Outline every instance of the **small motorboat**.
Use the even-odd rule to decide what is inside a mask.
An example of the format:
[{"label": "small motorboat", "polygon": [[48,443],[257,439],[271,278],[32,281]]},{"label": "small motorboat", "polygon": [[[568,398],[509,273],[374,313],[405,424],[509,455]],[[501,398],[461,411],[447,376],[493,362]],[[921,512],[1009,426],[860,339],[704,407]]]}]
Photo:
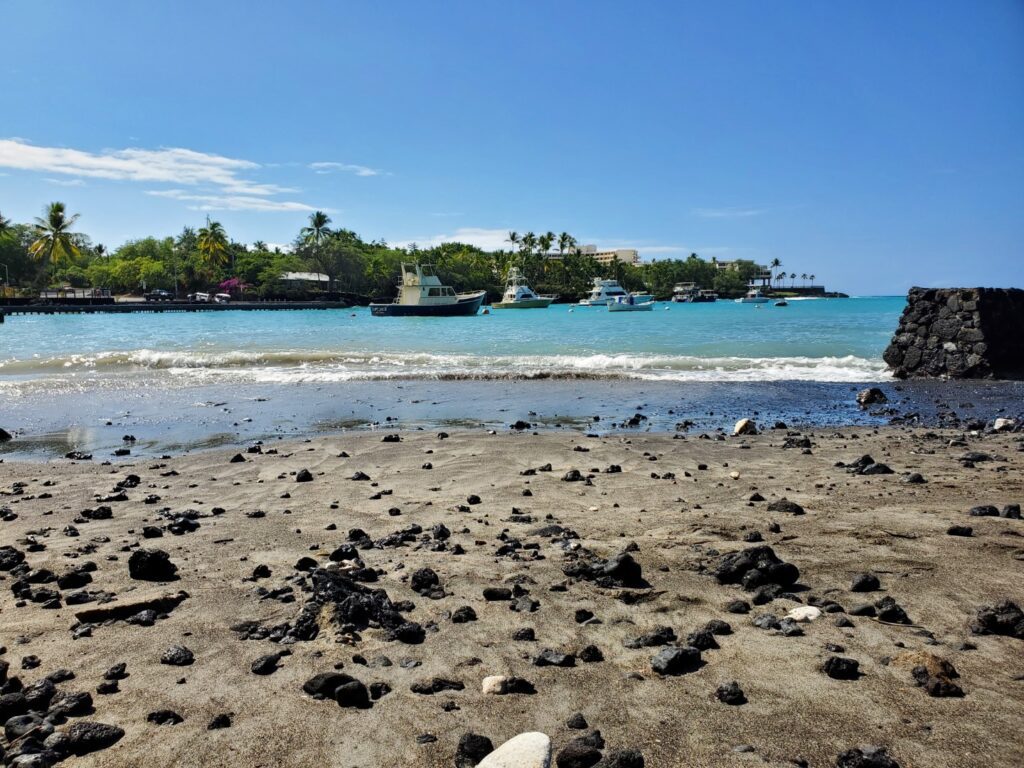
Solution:
[{"label": "small motorboat", "polygon": [[774,302],[774,306],[779,307],[788,307],[788,303],[785,299]]},{"label": "small motorboat", "polygon": [[402,281],[398,287],[398,297],[391,303],[370,303],[371,315],[378,316],[455,316],[476,315],[486,294],[482,291],[458,295],[451,286],[442,285],[432,266],[403,262],[401,266],[402,270]]},{"label": "small motorboat", "polygon": [[535,293],[528,285],[526,279],[517,267],[512,267],[509,272],[506,284],[506,288],[501,301],[491,305],[495,309],[516,309],[547,308],[558,296],[542,296]]},{"label": "small motorboat", "polygon": [[626,296],[620,297],[615,300],[608,303],[608,308],[609,312],[631,311],[652,311],[655,301],[637,302],[631,294]]},{"label": "small motorboat", "polygon": [[762,294],[759,290],[754,289],[749,291],[743,298],[737,300],[738,303],[746,303],[761,304],[766,303],[770,300]]}]

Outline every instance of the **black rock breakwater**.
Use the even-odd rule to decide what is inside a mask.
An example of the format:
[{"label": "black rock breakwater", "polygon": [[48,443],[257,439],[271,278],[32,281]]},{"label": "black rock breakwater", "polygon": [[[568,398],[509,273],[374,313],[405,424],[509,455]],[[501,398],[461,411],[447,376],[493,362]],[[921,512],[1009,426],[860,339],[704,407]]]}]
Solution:
[{"label": "black rock breakwater", "polygon": [[935,289],[912,288],[897,331],[882,357],[898,378],[924,378],[937,377],[983,379],[1024,379],[1024,289],[968,288]]}]

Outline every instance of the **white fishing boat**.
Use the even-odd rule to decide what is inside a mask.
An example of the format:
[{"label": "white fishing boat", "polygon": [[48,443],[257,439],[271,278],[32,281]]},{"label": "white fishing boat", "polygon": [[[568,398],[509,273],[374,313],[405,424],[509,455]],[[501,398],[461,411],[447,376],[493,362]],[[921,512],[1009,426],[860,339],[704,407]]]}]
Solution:
[{"label": "white fishing boat", "polygon": [[535,293],[528,285],[526,279],[517,267],[512,267],[509,272],[506,284],[506,288],[501,301],[491,305],[495,309],[514,309],[547,308],[558,296],[542,296]]},{"label": "white fishing boat", "polygon": [[378,316],[455,316],[476,314],[487,292],[481,291],[465,294],[457,294],[452,287],[443,285],[431,265],[423,265],[403,262],[401,266],[402,272],[402,281],[398,286],[398,296],[392,303],[370,303],[371,315]]},{"label": "white fishing boat", "polygon": [[632,294],[626,296],[617,298],[617,299],[608,303],[608,308],[609,312],[642,311],[651,311],[656,303],[652,300],[644,302],[637,302]]},{"label": "white fishing boat", "polygon": [[593,285],[590,294],[579,302],[580,306],[592,307],[601,306],[606,306],[611,302],[630,295],[621,286],[616,280],[603,280],[599,278],[594,278]]},{"label": "white fishing boat", "polygon": [[746,303],[761,304],[768,303],[769,299],[762,294],[759,290],[751,289],[743,298],[736,300],[739,303]]},{"label": "white fishing boat", "polygon": [[638,292],[631,292],[629,296],[633,297],[634,301],[640,303],[653,302],[654,298],[653,294],[642,292],[636,291]]}]

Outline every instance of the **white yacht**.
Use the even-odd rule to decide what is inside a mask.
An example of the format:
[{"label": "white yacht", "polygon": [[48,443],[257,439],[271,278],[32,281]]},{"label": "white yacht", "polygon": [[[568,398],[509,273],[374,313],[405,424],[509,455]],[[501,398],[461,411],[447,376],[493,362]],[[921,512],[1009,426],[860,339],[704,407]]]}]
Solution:
[{"label": "white yacht", "polygon": [[616,280],[603,280],[599,278],[594,278],[593,285],[590,293],[587,298],[580,300],[579,305],[588,307],[601,306],[607,306],[610,302],[615,301],[621,297],[626,297],[629,295],[620,285]]},{"label": "white yacht", "polygon": [[500,302],[492,304],[494,309],[514,309],[547,308],[558,296],[542,296],[535,293],[527,283],[526,279],[517,267],[512,267],[509,271],[506,285],[506,289]]},{"label": "white yacht", "polygon": [[748,303],[761,304],[768,303],[769,299],[763,295],[758,289],[751,289],[743,298],[736,300],[739,303]]},{"label": "white yacht", "polygon": [[608,308],[609,312],[632,311],[651,311],[654,306],[654,300],[642,301],[636,299],[634,293],[623,297],[619,297],[615,300],[608,303]]}]

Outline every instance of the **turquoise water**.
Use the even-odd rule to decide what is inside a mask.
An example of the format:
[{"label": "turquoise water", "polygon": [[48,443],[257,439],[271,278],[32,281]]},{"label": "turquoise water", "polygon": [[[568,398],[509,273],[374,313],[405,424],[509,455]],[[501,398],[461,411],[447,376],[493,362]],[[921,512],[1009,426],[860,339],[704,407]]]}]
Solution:
[{"label": "turquoise water", "polygon": [[604,309],[557,305],[544,310],[497,310],[470,318],[375,318],[366,310],[186,313],[115,315],[14,316],[0,327],[0,391],[19,392],[37,387],[82,389],[229,383],[335,382],[389,378],[506,378],[552,376],[612,377],[672,381],[870,381],[888,378],[880,356],[892,335],[905,302],[901,296],[829,300],[795,300],[786,308],[721,301],[713,304],[658,304],[653,312],[611,313]]}]

